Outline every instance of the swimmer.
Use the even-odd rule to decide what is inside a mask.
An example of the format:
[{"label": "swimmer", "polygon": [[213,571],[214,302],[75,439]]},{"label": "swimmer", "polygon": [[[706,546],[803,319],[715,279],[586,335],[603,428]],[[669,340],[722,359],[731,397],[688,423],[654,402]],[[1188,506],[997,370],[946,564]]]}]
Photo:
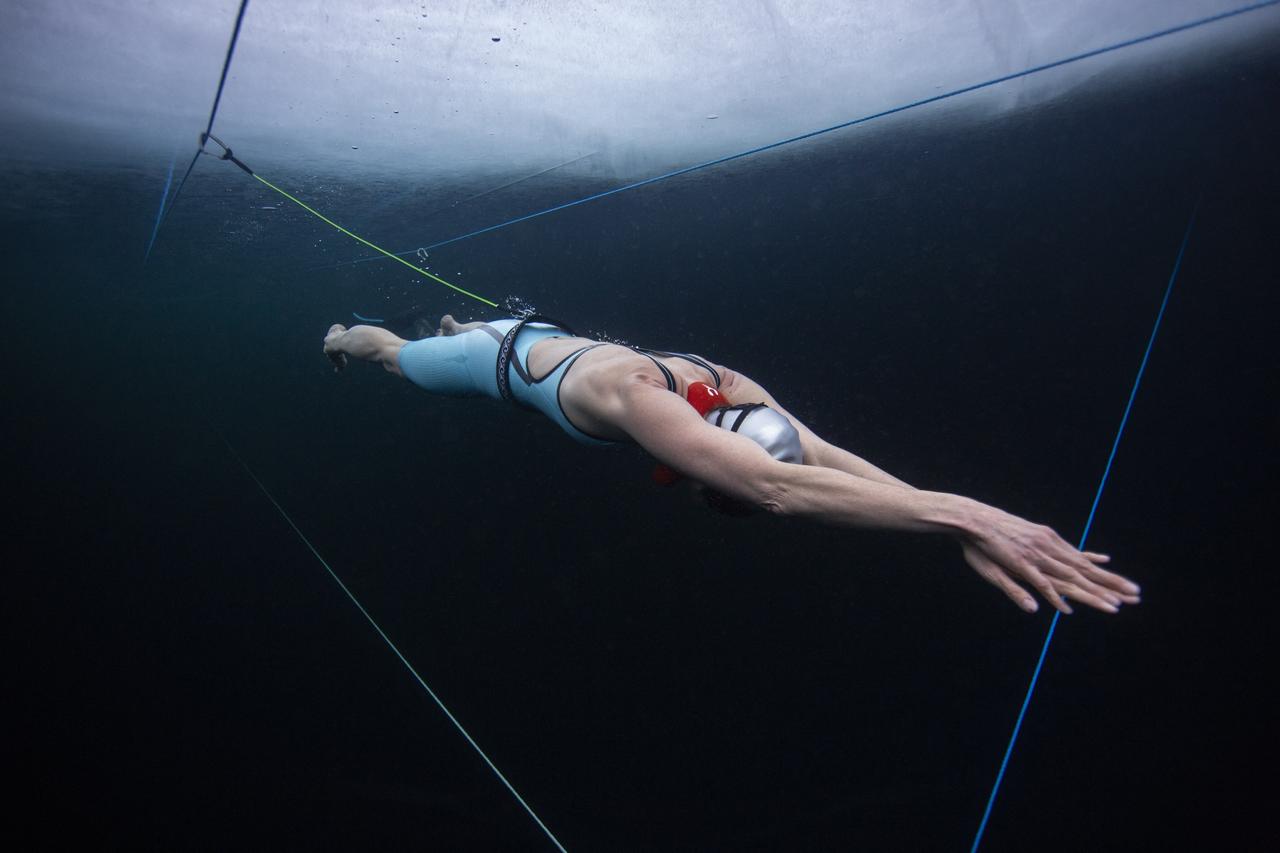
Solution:
[{"label": "swimmer", "polygon": [[353,358],[374,363],[432,393],[454,396],[487,396],[539,410],[580,443],[593,446],[632,441],[661,462],[659,474],[670,479],[681,475],[725,499],[728,506],[812,519],[829,525],[952,535],[959,543],[966,563],[1027,613],[1039,609],[1030,588],[1063,613],[1072,613],[1069,600],[1110,613],[1139,602],[1139,586],[1107,569],[1108,555],[1078,550],[1049,528],[964,496],[916,489],[856,455],[822,440],[749,377],[691,354],[656,351],[578,337],[566,327],[537,314],[523,320],[459,323],[445,314],[434,336],[408,341],[381,327],[332,325],[322,347],[338,372]]}]

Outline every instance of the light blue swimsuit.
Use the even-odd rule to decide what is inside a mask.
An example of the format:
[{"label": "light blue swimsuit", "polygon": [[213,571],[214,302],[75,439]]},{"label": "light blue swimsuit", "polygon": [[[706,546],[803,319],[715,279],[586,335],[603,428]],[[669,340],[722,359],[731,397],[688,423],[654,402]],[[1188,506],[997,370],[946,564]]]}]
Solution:
[{"label": "light blue swimsuit", "polygon": [[[451,396],[485,396],[502,400],[497,381],[497,361],[503,338],[519,321],[506,319],[492,322],[458,335],[430,337],[404,344],[399,353],[399,367],[405,377],[428,392]],[[510,389],[516,401],[543,413],[579,442],[590,445],[608,445],[616,442],[592,436],[574,425],[563,410],[558,394],[564,377],[579,357],[589,350],[611,344],[601,343],[587,344],[566,356],[544,377],[535,380],[528,371],[528,353],[536,342],[549,338],[566,336],[564,330],[548,323],[527,322],[516,337],[509,379]],[[663,375],[669,390],[674,392],[677,386],[673,373],[658,359],[674,357],[688,361],[708,371],[716,387],[720,387],[721,377],[714,367],[698,356],[628,347],[637,353],[650,358]]]},{"label": "light blue swimsuit", "polygon": [[[518,321],[507,319],[484,324],[478,328],[458,335],[432,337],[410,342],[402,347],[399,354],[399,366],[404,376],[423,389],[433,393],[451,396],[486,396],[501,400],[497,382],[496,364],[500,345],[505,335]],[[582,354],[598,345],[587,345],[565,357],[544,378],[527,380],[528,353],[534,344],[547,338],[564,336],[563,330],[545,323],[527,323],[519,334],[514,346],[514,356],[520,368],[511,370],[510,387],[516,400],[525,406],[542,412],[576,440],[588,445],[607,445],[615,442],[595,437],[579,429],[570,422],[560,403],[559,390],[565,374]]]}]

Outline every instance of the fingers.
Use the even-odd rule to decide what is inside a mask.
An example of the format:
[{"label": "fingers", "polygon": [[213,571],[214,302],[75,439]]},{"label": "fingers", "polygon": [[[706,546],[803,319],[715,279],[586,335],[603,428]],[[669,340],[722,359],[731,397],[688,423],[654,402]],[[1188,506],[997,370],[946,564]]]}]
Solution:
[{"label": "fingers", "polygon": [[1017,559],[1013,565],[1005,568],[1015,571],[1024,581],[1028,583],[1048,602],[1061,612],[1070,616],[1073,611],[1056,589],[1052,580],[1030,559]]},{"label": "fingers", "polygon": [[1057,569],[1066,577],[1055,577],[1039,571],[1029,563],[1021,563],[1015,567],[1007,568],[978,550],[965,548],[965,555],[967,560],[983,579],[1000,589],[1025,612],[1033,613],[1039,610],[1035,598],[1014,580],[1013,572],[1039,592],[1042,597],[1062,613],[1070,615],[1073,611],[1066,599],[1112,614],[1117,613],[1125,597],[1089,582],[1073,572],[1069,572],[1062,568]]},{"label": "fingers", "polygon": [[1139,585],[1120,575],[1094,566],[1085,573],[1097,582],[1124,594],[1134,596],[1140,595],[1141,589]]},{"label": "fingers", "polygon": [[[1082,594],[1089,596],[1091,604],[1094,600],[1103,601],[1111,605],[1117,606],[1123,602],[1121,595],[1104,583],[1099,582],[1096,573],[1101,570],[1089,569],[1082,571],[1076,566],[1047,557],[1042,566],[1044,572],[1050,576],[1054,585],[1060,592],[1066,589],[1078,590]],[[1074,600],[1086,600],[1073,595]]]},{"label": "fingers", "polygon": [[1054,585],[1060,595],[1102,611],[1114,614],[1119,612],[1121,602],[1112,595],[1101,595],[1075,584],[1055,580]]},{"label": "fingers", "polygon": [[1114,603],[1137,604],[1141,602],[1140,595],[1141,589],[1137,584],[1122,576],[1099,568],[1094,565],[1079,571],[1079,577],[1087,582],[1089,590]]},{"label": "fingers", "polygon": [[1121,603],[1134,604],[1139,603],[1140,587],[1128,579],[1099,567],[1099,564],[1109,563],[1110,556],[1095,552],[1083,552],[1073,547],[1048,527],[1041,529],[1049,535],[1047,559],[1040,567],[1054,578],[1079,585],[1085,592],[1116,605]]},{"label": "fingers", "polygon": [[1043,567],[1055,589],[1060,595],[1109,613],[1117,613],[1121,605],[1140,603],[1139,595],[1125,591],[1139,589],[1135,584],[1117,575],[1095,568],[1080,571],[1075,566],[1057,562],[1049,562]]},{"label": "fingers", "polygon": [[[1023,564],[1019,570],[1019,574],[1024,581],[1028,583],[1051,605],[1064,614],[1070,615],[1074,612],[1059,592],[1054,582],[1029,564]],[[1012,580],[1006,571],[993,562],[994,577],[987,577],[987,579],[1002,589],[1027,612],[1035,612],[1038,608],[1034,599]],[[1016,596],[1009,592],[1010,587],[1018,592]]]},{"label": "fingers", "polygon": [[1038,605],[1034,597],[1026,591],[1004,572],[999,566],[976,550],[965,549],[965,558],[982,578],[1003,591],[1009,599],[1026,612],[1033,613],[1038,610]]},{"label": "fingers", "polygon": [[1137,589],[1136,585],[1119,576],[1094,568],[1081,572],[1074,567],[1059,563],[1045,565],[1045,572],[1058,595],[1108,613],[1118,613],[1121,605],[1141,603],[1138,595],[1120,591],[1124,589]]},{"label": "fingers", "polygon": [[1110,563],[1109,555],[1082,551],[1072,546],[1048,526],[1034,524],[1000,512],[991,527],[980,535],[969,538],[964,547],[966,560],[986,580],[999,588],[1025,611],[1034,612],[1034,598],[1015,581],[1025,582],[1063,614],[1073,613],[1067,599],[1110,613],[1116,613],[1123,604],[1139,603],[1140,587],[1126,578],[1100,567]]},{"label": "fingers", "polygon": [[1126,604],[1136,604],[1140,602],[1141,587],[1124,577],[1095,567],[1081,573],[1094,583],[1107,589],[1114,595]]},{"label": "fingers", "polygon": [[[1069,614],[1073,611],[1055,589],[1053,585],[1037,565],[1046,562],[1043,558],[1051,542],[1045,533],[1053,534],[1046,527],[1039,533],[1043,541],[1036,543],[1013,541],[996,537],[972,541],[981,552],[982,559],[989,562],[1000,575],[1016,576],[1033,587],[1043,598],[1061,612]],[[973,565],[977,569],[982,573],[978,565]]]},{"label": "fingers", "polygon": [[[1044,599],[1065,615],[1071,615],[1073,611],[1066,601],[1058,592],[1051,580],[1033,568],[1029,566],[1024,570],[1023,575],[1041,595]],[[1028,575],[1035,575],[1029,578]]]},{"label": "fingers", "polygon": [[1065,564],[1091,580],[1116,592],[1135,596],[1140,593],[1140,587],[1128,579],[1100,567],[1098,563],[1106,563],[1110,560],[1109,556],[1088,552],[1081,552],[1063,543],[1065,548],[1056,548],[1054,556]]}]

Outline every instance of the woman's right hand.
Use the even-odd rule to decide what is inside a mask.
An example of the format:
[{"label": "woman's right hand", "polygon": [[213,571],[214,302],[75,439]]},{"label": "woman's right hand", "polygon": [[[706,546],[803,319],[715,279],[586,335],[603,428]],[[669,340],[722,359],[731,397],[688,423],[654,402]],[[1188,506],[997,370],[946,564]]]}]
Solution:
[{"label": "woman's right hand", "polygon": [[1030,613],[1039,609],[1036,600],[1022,585],[1029,586],[1060,611],[1068,614],[1072,612],[1066,598],[1113,614],[1122,604],[1139,604],[1140,587],[1127,579],[1100,567],[1111,560],[1108,555],[1077,550],[1048,526],[1035,524],[984,504],[968,530],[959,536],[965,561],[984,579],[1001,590],[1020,607]]}]

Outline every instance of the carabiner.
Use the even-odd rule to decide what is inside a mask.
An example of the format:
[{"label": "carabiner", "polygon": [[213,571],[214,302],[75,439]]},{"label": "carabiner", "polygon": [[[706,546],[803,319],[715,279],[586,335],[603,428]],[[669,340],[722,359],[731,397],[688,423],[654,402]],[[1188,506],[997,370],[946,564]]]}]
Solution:
[{"label": "carabiner", "polygon": [[[209,133],[202,133],[200,137],[200,147],[202,152],[214,156],[218,156],[218,159],[232,162],[251,176],[254,174],[250,168],[233,155],[231,148],[215,136]],[[210,140],[222,148],[224,153],[219,156],[210,152],[205,151],[205,143]]]}]

